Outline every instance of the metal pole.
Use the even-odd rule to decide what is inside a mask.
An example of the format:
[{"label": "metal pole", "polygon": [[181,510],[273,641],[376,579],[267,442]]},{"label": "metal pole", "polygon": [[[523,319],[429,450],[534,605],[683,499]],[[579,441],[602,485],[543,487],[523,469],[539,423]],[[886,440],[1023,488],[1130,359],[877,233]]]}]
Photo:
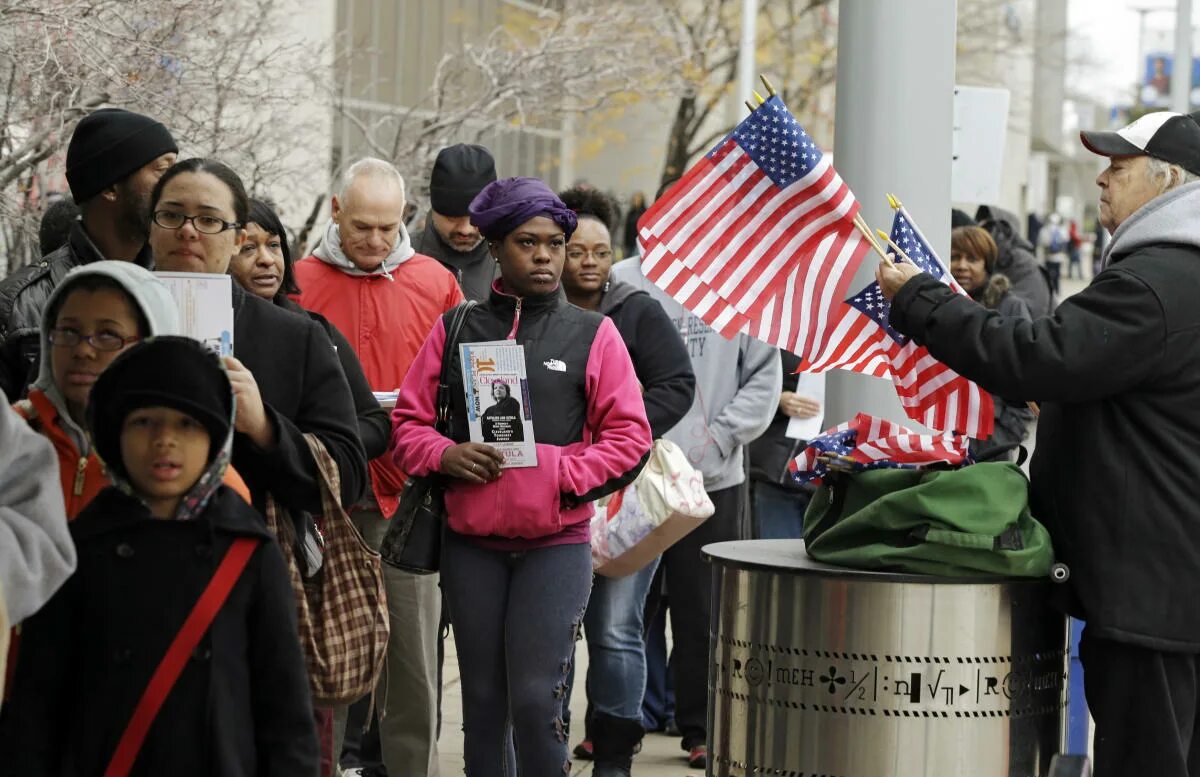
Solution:
[{"label": "metal pole", "polygon": [[[864,217],[871,226],[888,230],[893,216],[884,196],[890,191],[899,197],[941,256],[948,261],[956,30],[956,4],[954,0],[856,0],[839,4],[835,147],[834,162],[840,174],[858,197]],[[841,423],[861,411],[916,426],[904,413],[891,382],[834,370],[828,379],[825,427]],[[878,256],[869,253],[852,284],[852,294],[872,281]]]},{"label": "metal pole", "polygon": [[743,101],[752,99],[752,93],[756,87],[755,57],[757,45],[757,26],[758,4],[757,0],[741,0],[741,32],[737,70],[737,90],[733,97],[732,103],[735,114],[739,120],[744,109]]},{"label": "metal pole", "polygon": [[1177,0],[1174,57],[1171,84],[1170,104],[1171,110],[1186,114],[1190,109],[1190,101],[1192,66],[1192,0]]}]

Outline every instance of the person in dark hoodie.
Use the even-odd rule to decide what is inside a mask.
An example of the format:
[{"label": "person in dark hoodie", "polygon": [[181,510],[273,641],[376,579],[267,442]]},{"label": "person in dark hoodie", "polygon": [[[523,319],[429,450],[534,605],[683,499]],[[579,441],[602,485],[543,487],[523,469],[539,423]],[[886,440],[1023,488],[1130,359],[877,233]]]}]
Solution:
[{"label": "person in dark hoodie", "polygon": [[230,554],[249,553],[229,592],[180,671],[131,758],[132,774],[220,777],[315,777],[317,747],[305,660],[299,644],[294,596],[282,552],[256,511],[222,482],[233,442],[234,397],[229,378],[218,359],[190,338],[164,336],[139,343],[118,357],[95,383],[88,411],[89,432],[114,481],[83,510],[71,527],[79,555],[78,571],[45,607],[24,624],[22,657],[0,739],[0,776],[105,774],[151,680],[218,569]]},{"label": "person in dark hoodie", "polygon": [[[578,225],[567,245],[562,282],[568,301],[580,308],[597,311],[611,318],[627,347],[643,392],[642,396],[653,438],[661,437],[684,417],[694,400],[695,382],[691,361],[672,321],[657,301],[631,284],[610,280],[613,258],[611,230],[617,216],[609,198],[595,189],[574,188],[560,193],[561,200],[578,216]],[[641,711],[646,675],[643,614],[647,593],[658,566],[658,559],[635,574],[622,578],[595,576],[584,622],[589,658],[586,686],[589,702],[584,742],[574,750],[577,756],[595,758],[594,777],[623,777],[630,774],[632,757],[644,734]]]},{"label": "person in dark hoodie", "polygon": [[413,247],[416,252],[433,257],[454,274],[466,298],[479,302],[486,301],[499,271],[478,228],[471,223],[468,207],[476,195],[497,177],[493,156],[481,145],[458,144],[440,150],[434,164],[430,181],[430,196],[431,210],[424,231],[413,239]]},{"label": "person in dark hoodie", "polygon": [[[990,310],[994,310],[1004,316],[1031,321],[1029,309],[1025,301],[1012,292],[1010,280],[996,269],[998,249],[989,234],[980,227],[966,226],[953,229],[951,233],[950,271],[953,277],[971,297]],[[990,451],[1020,444],[1027,438],[1034,416],[1032,410],[1022,401],[1010,401],[993,393],[995,423],[992,436],[986,440],[972,440],[970,447],[976,459],[986,459]]]},{"label": "person in dark hoodie", "polygon": [[1051,533],[1056,557],[1071,568],[1070,581],[1053,589],[1053,601],[1086,623],[1080,645],[1088,706],[1095,722],[1096,776],[1195,777],[1200,759],[1200,741],[1195,734],[1200,692],[1200,509],[1197,498],[1200,476],[1200,350],[1195,348],[1200,312],[1200,126],[1184,115],[1164,111],[1147,114],[1119,131],[1082,131],[1082,145],[1109,161],[1098,177],[1100,219],[1114,235],[1105,252],[1104,269],[1049,316],[1030,320],[1000,314],[972,302],[907,263],[881,264],[875,272],[884,296],[893,300],[889,322],[957,373],[1002,396],[1041,401],[1037,441],[1030,468],[1030,508]]},{"label": "person in dark hoodie", "polygon": [[1019,221],[1013,213],[992,205],[980,205],[974,218],[992,237],[998,248],[996,271],[1005,275],[1010,281],[1013,293],[1025,301],[1033,318],[1049,315],[1056,306],[1049,279],[1036,258],[1034,246],[1021,236]]}]

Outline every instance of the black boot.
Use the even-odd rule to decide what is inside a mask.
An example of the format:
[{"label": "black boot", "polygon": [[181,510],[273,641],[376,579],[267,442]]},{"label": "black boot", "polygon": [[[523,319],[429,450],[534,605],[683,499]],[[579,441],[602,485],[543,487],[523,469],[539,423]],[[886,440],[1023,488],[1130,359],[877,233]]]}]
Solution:
[{"label": "black boot", "polygon": [[644,734],[641,720],[614,717],[596,711],[591,718],[594,750],[594,760],[593,777],[630,777],[633,756]]}]

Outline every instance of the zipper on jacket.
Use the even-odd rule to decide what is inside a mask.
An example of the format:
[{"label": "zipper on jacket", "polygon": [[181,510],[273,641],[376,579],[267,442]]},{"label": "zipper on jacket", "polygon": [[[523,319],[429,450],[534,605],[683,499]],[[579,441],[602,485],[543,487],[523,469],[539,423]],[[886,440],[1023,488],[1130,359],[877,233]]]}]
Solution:
[{"label": "zipper on jacket", "polygon": [[515,340],[518,331],[522,307],[523,300],[520,296],[516,298],[514,319],[512,328],[506,339],[511,340]]},{"label": "zipper on jacket", "polygon": [[85,474],[88,462],[87,457],[81,457],[77,465],[77,469],[73,487],[73,494],[80,497],[83,493]]}]

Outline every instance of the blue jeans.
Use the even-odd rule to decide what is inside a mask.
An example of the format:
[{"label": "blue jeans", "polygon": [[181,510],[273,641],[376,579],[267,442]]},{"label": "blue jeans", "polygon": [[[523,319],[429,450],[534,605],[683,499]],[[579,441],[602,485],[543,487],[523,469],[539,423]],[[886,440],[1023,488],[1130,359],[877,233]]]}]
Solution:
[{"label": "blue jeans", "polygon": [[798,539],[803,537],[803,523],[804,515],[811,498],[808,492],[789,490],[775,484],[755,480],[752,484],[753,526],[753,539]]},{"label": "blue jeans", "polygon": [[608,578],[596,576],[584,620],[589,662],[586,684],[589,701],[595,711],[619,718],[640,719],[642,702],[646,681],[646,657],[643,636],[643,615],[647,593],[660,561],[656,558],[651,564],[634,574],[621,578]]},{"label": "blue jeans", "polygon": [[561,715],[567,675],[592,582],[590,547],[586,544],[559,545],[518,552],[488,550],[450,531],[444,539],[441,581],[450,609],[462,684],[465,766],[468,777],[513,777],[511,744],[515,742],[517,771],[523,775],[550,775],[567,773],[567,743]]}]

